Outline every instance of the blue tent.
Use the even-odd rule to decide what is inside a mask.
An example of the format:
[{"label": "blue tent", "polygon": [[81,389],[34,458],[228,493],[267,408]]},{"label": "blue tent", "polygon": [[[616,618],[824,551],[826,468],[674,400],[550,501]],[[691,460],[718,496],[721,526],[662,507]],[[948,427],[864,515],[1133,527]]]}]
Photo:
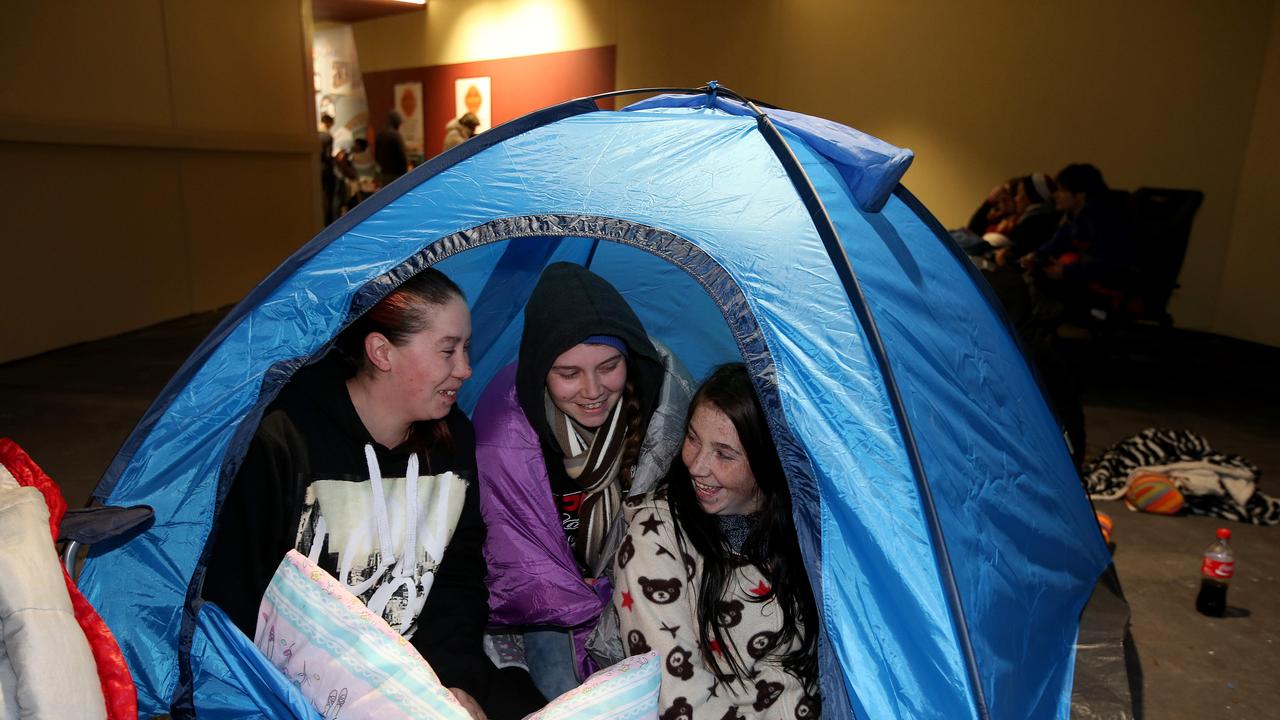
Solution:
[{"label": "blue tent", "polygon": [[900,183],[912,153],[832,122],[756,105],[711,84],[702,90],[661,95],[617,111],[600,110],[594,98],[564,103],[507,123],[439,156],[374,196],[295,253],[230,313],[170,382],[110,466],[94,495],[105,504],[154,506],[155,525],[125,542],[94,547],[79,582],[120,640],[137,681],[143,713],[307,716],[307,712],[216,611],[198,601],[204,551],[215,511],[264,408],[296,369],[321,355],[340,329],[415,272],[436,265],[460,284],[472,305],[474,374],[460,402],[469,411],[489,378],[516,355],[523,304],[544,265],[564,259],[587,265],[621,289],[648,327],[700,377],[721,361],[744,360],[752,372],[793,489],[796,525],[822,616],[821,667],[827,717],[994,718],[1067,717],[1079,615],[1109,558],[1057,425],[998,308],[938,223]]}]

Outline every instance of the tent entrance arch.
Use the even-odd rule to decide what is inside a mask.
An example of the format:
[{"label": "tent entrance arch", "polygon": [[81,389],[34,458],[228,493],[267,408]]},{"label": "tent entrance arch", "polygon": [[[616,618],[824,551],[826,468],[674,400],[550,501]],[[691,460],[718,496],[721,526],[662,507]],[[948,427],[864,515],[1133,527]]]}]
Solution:
[{"label": "tent entrance arch", "polygon": [[[668,231],[612,217],[572,215],[542,215],[503,218],[442,238],[354,292],[347,317],[334,337],[412,276],[431,266],[443,272],[461,286],[473,314],[472,362],[474,374],[459,393],[459,404],[468,415],[494,375],[515,359],[520,339],[523,309],[542,271],[549,263],[563,261],[579,263],[610,281],[636,311],[652,337],[669,346],[697,383],[721,363],[740,361],[748,365],[793,494],[793,513],[806,562],[814,569],[821,566],[818,496],[809,459],[791,432],[778,396],[773,359],[743,289],[716,261],[691,242]],[[220,507],[262,413],[298,369],[323,357],[331,348],[331,341],[310,356],[281,361],[268,372],[253,408],[247,413],[224,457],[216,507]],[[841,689],[825,693],[837,698],[847,692],[827,643],[822,648],[831,669],[823,678]],[[188,598],[198,598],[206,555],[188,590]],[[196,632],[196,612],[184,614],[183,635],[190,638]],[[180,674],[191,679],[190,655],[181,655]],[[815,597],[821,597],[821,572],[810,572]],[[198,683],[188,680],[179,685],[191,689]]]}]

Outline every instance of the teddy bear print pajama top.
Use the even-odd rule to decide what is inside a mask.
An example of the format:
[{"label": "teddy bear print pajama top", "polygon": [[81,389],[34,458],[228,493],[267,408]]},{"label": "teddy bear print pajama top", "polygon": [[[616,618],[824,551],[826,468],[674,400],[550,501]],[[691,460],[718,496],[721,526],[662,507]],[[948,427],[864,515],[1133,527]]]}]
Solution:
[{"label": "teddy bear print pajama top", "polygon": [[[731,577],[724,597],[717,604],[718,623],[730,648],[712,648],[718,654],[734,652],[746,676],[719,676],[701,655],[697,619],[697,590],[701,582],[702,561],[690,543],[678,544],[674,522],[663,490],[627,500],[625,510],[630,527],[617,555],[614,600],[626,649],[631,656],[655,650],[662,661],[659,720],[809,720],[818,716],[818,703],[806,694],[800,681],[776,663],[790,648],[772,648],[784,618],[776,600],[758,601],[769,589],[757,567],[744,562]],[[727,674],[729,663],[719,662],[720,669]]]}]

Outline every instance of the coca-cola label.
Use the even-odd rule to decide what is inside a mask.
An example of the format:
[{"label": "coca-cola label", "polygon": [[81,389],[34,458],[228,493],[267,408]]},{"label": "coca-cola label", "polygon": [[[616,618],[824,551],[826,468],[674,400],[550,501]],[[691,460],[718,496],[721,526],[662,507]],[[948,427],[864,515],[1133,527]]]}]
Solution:
[{"label": "coca-cola label", "polygon": [[1204,557],[1201,570],[1204,577],[1222,580],[1229,580],[1233,577],[1234,567],[1234,561],[1221,561],[1208,557]]}]

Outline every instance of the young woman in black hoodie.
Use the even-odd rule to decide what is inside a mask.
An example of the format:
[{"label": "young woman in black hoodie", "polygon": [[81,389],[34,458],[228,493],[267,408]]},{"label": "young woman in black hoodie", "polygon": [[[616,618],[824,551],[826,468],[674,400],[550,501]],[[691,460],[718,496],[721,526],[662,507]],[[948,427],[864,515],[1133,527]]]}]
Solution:
[{"label": "young woman in black hoodie", "polygon": [[[520,717],[542,705],[527,675],[504,672],[504,681],[483,652],[483,632],[488,620],[483,549],[485,530],[479,511],[473,425],[455,405],[457,390],[472,375],[467,350],[471,334],[469,310],[458,286],[433,268],[411,278],[344,331],[327,357],[299,371],[264,414],[219,514],[202,596],[220,606],[245,634],[253,638],[260,600],[279,562],[290,548],[309,555],[406,636],[474,717]],[[419,471],[423,476],[453,473],[453,479],[441,480],[463,498],[443,558],[432,558],[422,538],[437,529],[401,518],[426,519],[427,492],[410,490]],[[394,538],[391,528],[421,528]]]}]

